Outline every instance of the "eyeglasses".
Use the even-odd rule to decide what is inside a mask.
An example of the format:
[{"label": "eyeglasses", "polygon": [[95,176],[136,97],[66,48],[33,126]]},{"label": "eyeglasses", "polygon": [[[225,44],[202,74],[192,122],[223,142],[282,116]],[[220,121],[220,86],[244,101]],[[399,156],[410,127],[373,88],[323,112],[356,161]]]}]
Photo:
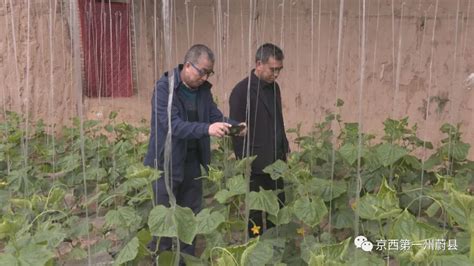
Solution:
[{"label": "eyeglasses", "polygon": [[203,70],[194,65],[192,62],[189,62],[192,67],[197,71],[200,77],[208,76],[207,77],[207,78],[212,77],[210,76],[214,75],[214,71],[212,70]]},{"label": "eyeglasses", "polygon": [[270,70],[274,73],[278,73],[282,71],[283,67],[278,67],[276,68],[270,67]]}]

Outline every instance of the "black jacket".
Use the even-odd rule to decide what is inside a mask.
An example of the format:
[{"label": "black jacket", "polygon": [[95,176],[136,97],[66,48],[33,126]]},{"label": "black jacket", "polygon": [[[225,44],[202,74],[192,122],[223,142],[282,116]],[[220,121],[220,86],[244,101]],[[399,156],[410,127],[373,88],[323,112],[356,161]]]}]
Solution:
[{"label": "black jacket", "polygon": [[[230,107],[230,118],[237,121],[242,122],[246,121],[247,94],[249,85],[250,85],[250,105],[248,125],[248,132],[246,137],[233,137],[234,151],[238,159],[247,156],[245,145],[249,142],[249,156],[258,155],[252,165],[252,174],[261,174],[264,168],[279,159],[286,160],[286,155],[289,151],[288,141],[285,132],[282,110],[280,89],[278,83],[268,83],[259,79],[254,73],[253,69],[250,76],[250,84],[249,83],[249,76],[238,83],[233,89],[229,99]],[[276,101],[268,101],[261,91],[265,89],[275,90]],[[276,154],[275,139],[276,135],[280,135],[282,138],[280,150],[281,154]],[[275,123],[281,127],[276,129],[281,131],[275,135]]]}]

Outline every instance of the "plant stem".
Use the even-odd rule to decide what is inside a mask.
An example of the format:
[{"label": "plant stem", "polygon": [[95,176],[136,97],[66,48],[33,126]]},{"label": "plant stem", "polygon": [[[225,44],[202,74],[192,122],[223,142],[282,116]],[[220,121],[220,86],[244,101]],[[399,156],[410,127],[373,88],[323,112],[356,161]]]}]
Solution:
[{"label": "plant stem", "polygon": [[471,230],[470,237],[470,259],[473,263],[474,261],[474,232],[472,231]]}]

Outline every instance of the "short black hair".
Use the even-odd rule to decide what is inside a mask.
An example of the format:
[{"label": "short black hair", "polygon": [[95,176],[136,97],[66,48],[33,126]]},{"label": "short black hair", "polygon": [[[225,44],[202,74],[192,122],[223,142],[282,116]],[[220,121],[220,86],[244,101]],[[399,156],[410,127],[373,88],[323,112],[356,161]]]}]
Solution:
[{"label": "short black hair", "polygon": [[256,53],[255,62],[260,61],[264,63],[268,62],[268,61],[270,57],[275,57],[273,58],[281,62],[284,58],[284,55],[282,50],[276,45],[271,43],[265,43],[258,48]]},{"label": "short black hair", "polygon": [[214,55],[212,51],[212,50],[205,45],[201,44],[196,44],[189,48],[184,58],[184,63],[189,62],[196,64],[200,56],[204,55],[203,54],[207,55],[207,57],[213,64],[215,61]]}]

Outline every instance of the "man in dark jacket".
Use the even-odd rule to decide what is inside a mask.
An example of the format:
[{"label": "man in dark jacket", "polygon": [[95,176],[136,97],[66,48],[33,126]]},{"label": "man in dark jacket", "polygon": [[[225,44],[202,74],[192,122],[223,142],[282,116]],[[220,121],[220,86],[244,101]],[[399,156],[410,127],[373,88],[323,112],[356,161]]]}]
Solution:
[{"label": "man in dark jacket", "polygon": [[[168,106],[170,87],[173,93],[170,118],[171,122],[171,153],[169,166],[170,180],[169,185],[178,205],[192,209],[195,214],[200,211],[202,200],[202,181],[196,178],[201,176],[200,164],[206,168],[210,161],[210,136],[222,137],[229,132],[230,124],[226,122],[221,112],[214,103],[211,91],[211,85],[207,80],[213,74],[214,58],[213,52],[204,45],[197,44],[191,47],[185,55],[184,63],[173,70],[173,73],[165,73],[156,84],[152,100],[151,131],[148,151],[144,161],[145,165],[165,171],[165,146],[168,129]],[[164,175],[153,183],[156,204],[169,206],[169,198],[166,187]],[[171,249],[172,245],[170,238],[162,238],[159,245],[160,251]],[[182,251],[189,254],[194,255],[194,245],[181,244]],[[150,244],[150,248],[156,247],[156,241]]]},{"label": "man in dark jacket", "polygon": [[[288,141],[286,136],[282,112],[281,98],[279,85],[275,81],[283,67],[283,62],[284,56],[282,50],[274,44],[267,43],[259,47],[256,53],[256,67],[251,71],[251,75],[238,83],[234,88],[229,99],[230,107],[230,118],[241,122],[248,121],[248,134],[244,137],[233,137],[234,152],[238,158],[249,156],[257,155],[252,165],[252,170],[250,180],[250,191],[259,191],[261,187],[266,190],[283,190],[283,180],[272,180],[270,176],[262,171],[264,168],[279,159],[286,160],[286,155],[289,151]],[[262,211],[251,211],[250,216],[249,227],[258,226],[263,229]],[[282,203],[285,201],[284,194],[282,191],[278,196]],[[272,223],[267,220],[266,225],[267,229],[274,226]],[[250,106],[247,106],[247,94],[250,93]],[[249,235],[254,236],[253,232],[249,230]],[[247,155],[247,144],[249,147],[249,152]]]}]

